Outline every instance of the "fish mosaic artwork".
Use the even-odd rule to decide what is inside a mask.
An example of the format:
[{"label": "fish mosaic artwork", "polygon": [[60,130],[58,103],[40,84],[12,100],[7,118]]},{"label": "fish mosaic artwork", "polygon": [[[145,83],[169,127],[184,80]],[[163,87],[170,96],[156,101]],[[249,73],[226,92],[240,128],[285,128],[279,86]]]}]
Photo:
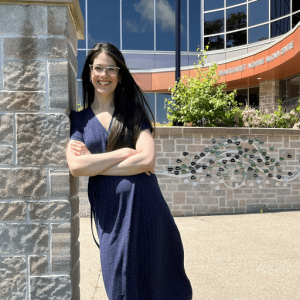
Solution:
[{"label": "fish mosaic artwork", "polygon": [[[288,150],[280,149],[276,151],[276,147],[272,146],[267,149],[263,147],[264,143],[259,138],[249,139],[245,136],[239,137],[236,136],[231,139],[219,138],[220,139],[212,138],[212,147],[206,147],[203,152],[193,155],[185,151],[182,158],[176,158],[173,166],[174,159],[170,159],[169,165],[162,171],[155,173],[169,177],[184,178],[184,183],[192,183],[193,186],[197,186],[199,182],[202,183],[206,182],[214,186],[216,190],[220,189],[221,182],[229,189],[236,189],[247,186],[251,187],[255,186],[255,182],[259,189],[270,186],[272,179],[276,187],[287,187],[289,182],[296,180],[300,175],[300,158],[298,161],[299,170],[296,172],[287,171],[283,173],[282,169],[283,161],[288,160],[295,159],[292,154],[288,153]],[[215,174],[218,179],[218,183],[211,179]]]}]

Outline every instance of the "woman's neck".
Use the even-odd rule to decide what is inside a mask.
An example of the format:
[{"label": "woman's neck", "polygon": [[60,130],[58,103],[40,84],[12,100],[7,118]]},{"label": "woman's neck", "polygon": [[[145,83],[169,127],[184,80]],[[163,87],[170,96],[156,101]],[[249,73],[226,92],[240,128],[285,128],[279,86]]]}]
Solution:
[{"label": "woman's neck", "polygon": [[94,100],[91,106],[94,110],[101,111],[109,111],[113,110],[115,106],[114,103],[114,95],[99,95],[95,94]]}]

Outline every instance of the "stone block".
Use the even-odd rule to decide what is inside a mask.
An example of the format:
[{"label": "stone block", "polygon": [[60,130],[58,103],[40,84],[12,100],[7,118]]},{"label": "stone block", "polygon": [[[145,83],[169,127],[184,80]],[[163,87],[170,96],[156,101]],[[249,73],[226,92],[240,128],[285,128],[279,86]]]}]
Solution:
[{"label": "stone block", "polygon": [[30,270],[30,275],[41,275],[46,273],[47,271],[48,273],[48,263],[47,256],[30,256],[29,260]]},{"label": "stone block", "polygon": [[[79,192],[79,177],[75,177],[70,174],[69,176],[70,184],[70,197],[72,197],[78,194]],[[87,191],[87,184],[86,182],[85,191]]]},{"label": "stone block", "polygon": [[177,191],[177,185],[169,184],[167,184],[167,190],[170,191]]},{"label": "stone block", "polygon": [[218,204],[219,200],[218,202],[218,198],[208,197],[205,197],[201,198],[201,203],[207,205],[209,205]]},{"label": "stone block", "polygon": [[47,170],[41,169],[25,168],[27,169],[0,169],[0,198],[33,198],[31,199],[39,198],[47,196],[46,171]]},{"label": "stone block", "polygon": [[194,210],[195,214],[199,213],[203,214],[207,214],[208,212],[208,206],[206,205],[194,205]]},{"label": "stone block", "polygon": [[24,201],[14,201],[10,202],[1,202],[0,205],[0,221],[25,221],[26,219],[26,206]]},{"label": "stone block", "polygon": [[173,195],[173,204],[185,204],[185,193],[183,192],[174,192]]},{"label": "stone block", "polygon": [[157,165],[165,165],[167,167],[169,164],[169,159],[167,158],[157,158]]},{"label": "stone block", "polygon": [[29,111],[37,111],[45,109],[45,93],[43,92],[0,92],[0,110],[6,111],[4,110]]},{"label": "stone block", "polygon": [[174,152],[175,148],[175,145],[174,140],[163,140],[163,151],[166,152]]},{"label": "stone block", "polygon": [[51,193],[51,196],[59,197],[60,196],[69,196],[70,187],[70,183],[69,176],[70,178],[69,172],[62,172],[50,170]]},{"label": "stone block", "polygon": [[72,300],[80,300],[80,286],[79,288],[80,282],[80,261],[78,261],[74,267],[72,269],[71,276],[72,280],[71,285],[72,283]]},{"label": "stone block", "polygon": [[69,120],[67,116],[63,114],[17,114],[17,144],[18,142],[17,153],[18,161],[20,165],[35,166],[52,166],[67,167],[67,163],[65,153],[69,139]]},{"label": "stone block", "polygon": [[300,203],[300,197],[298,196],[286,196],[285,199],[286,199],[286,203]]},{"label": "stone block", "polygon": [[45,6],[31,5],[0,5],[0,13],[1,17],[0,22],[0,32],[7,34],[18,34],[23,36],[27,36],[38,35],[47,33],[47,9]]},{"label": "stone block", "polygon": [[0,143],[12,143],[13,141],[13,114],[8,113],[6,114],[0,114]]},{"label": "stone block", "polygon": [[74,245],[72,245],[71,250],[71,269],[73,270],[77,263],[80,259],[80,243],[79,241]]},{"label": "stone block", "polygon": [[0,296],[2,300],[10,299],[19,300],[27,299],[26,294],[26,261],[24,257],[10,256],[12,257],[0,257]]},{"label": "stone block", "polygon": [[64,109],[68,107],[69,97],[69,85],[68,66],[68,62],[64,61],[63,62],[48,62],[49,90],[49,107],[53,109],[60,108]]},{"label": "stone block", "polygon": [[51,271],[71,271],[71,252],[70,254],[71,248],[71,223],[63,223],[61,224],[52,224],[52,228],[51,261]]},{"label": "stone block", "polygon": [[69,109],[77,110],[77,101],[76,103],[78,96],[78,89],[77,76],[70,64],[68,64],[68,79],[69,97],[69,103],[68,105]]},{"label": "stone block", "polygon": [[15,91],[45,91],[45,62],[38,60],[5,60],[4,62],[3,71],[4,89]]},{"label": "stone block", "polygon": [[12,165],[13,163],[13,147],[11,146],[0,146],[0,165]]},{"label": "stone block", "polygon": [[32,221],[65,220],[69,220],[71,217],[71,210],[69,201],[65,200],[54,200],[50,201],[40,201],[32,202],[28,204],[29,217]]},{"label": "stone block", "polygon": [[69,300],[72,298],[71,291],[71,280],[70,276],[66,275],[65,276],[38,276],[30,278],[30,299],[39,300]]},{"label": "stone block", "polygon": [[12,254],[10,253],[20,254],[24,253],[41,254],[45,253],[49,250],[48,239],[49,241],[48,230],[48,224],[19,224],[9,223],[7,224],[0,224],[0,252],[4,254]]},{"label": "stone block", "polygon": [[19,58],[23,58],[27,59],[39,57],[40,58],[50,58],[59,59],[68,57],[68,43],[66,38],[54,37],[36,38],[38,37],[19,37],[15,38],[4,38],[4,54],[6,58],[10,57]]},{"label": "stone block", "polygon": [[75,25],[67,7],[57,6],[49,6],[48,9],[48,32],[49,34],[58,35],[64,35],[68,37],[75,51],[76,54],[77,52],[77,35],[75,27]]},{"label": "stone block", "polygon": [[291,190],[289,189],[277,189],[277,195],[290,195],[291,194]]}]

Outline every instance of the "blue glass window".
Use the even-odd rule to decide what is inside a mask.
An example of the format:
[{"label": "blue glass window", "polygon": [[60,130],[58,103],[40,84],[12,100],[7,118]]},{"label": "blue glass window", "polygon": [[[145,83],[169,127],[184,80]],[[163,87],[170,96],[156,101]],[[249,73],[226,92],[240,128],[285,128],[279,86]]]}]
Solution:
[{"label": "blue glass window", "polygon": [[122,36],[123,34],[122,43],[122,49],[127,50],[154,50],[154,0],[141,1],[139,0],[127,0],[122,3]]},{"label": "blue glass window", "polygon": [[[79,0],[79,2],[82,13],[85,25],[84,30],[84,36],[86,32],[85,31],[86,24],[85,15],[85,0]],[[86,49],[86,41],[85,39],[83,40],[78,40],[78,48],[81,48]]]},{"label": "blue glass window", "polygon": [[200,13],[200,1],[198,0],[190,0],[189,3],[189,51],[196,51],[199,46],[201,50],[202,48],[200,36],[200,28],[201,24]]},{"label": "blue glass window", "polygon": [[[175,0],[165,0],[163,1],[157,1],[156,4],[156,49],[163,51],[175,51]],[[181,3],[181,50],[186,52],[187,48],[187,0],[182,0]]]},{"label": "blue glass window", "polygon": [[156,97],[156,122],[163,124],[164,122],[167,123],[170,121],[167,119],[167,108],[164,108],[165,102],[165,98],[170,99],[171,97],[171,95],[167,94],[158,94],[157,92]]},{"label": "blue glass window", "polygon": [[267,24],[265,25],[264,25],[252,28],[247,32],[249,32],[248,43],[252,43],[264,40],[269,39],[269,25]]},{"label": "blue glass window", "polygon": [[247,44],[247,30],[244,30],[240,31],[234,32],[227,34],[226,39],[226,47],[229,48],[243,45]]},{"label": "blue glass window", "polygon": [[224,6],[224,0],[204,0],[204,9],[205,11],[217,9],[225,7]]},{"label": "blue glass window", "polygon": [[281,17],[290,13],[290,1],[284,0],[271,0],[271,20]]},{"label": "blue glass window", "polygon": [[208,51],[216,50],[220,49],[224,49],[224,35],[218,35],[214,36],[206,37],[204,39],[204,47],[209,46]]},{"label": "blue glass window", "polygon": [[226,10],[227,18],[226,23],[226,27],[227,31],[235,30],[243,28],[247,26],[247,9],[246,5],[241,5],[243,6],[240,6],[229,9]]},{"label": "blue glass window", "polygon": [[77,78],[80,79],[81,77],[81,76],[83,69],[86,58],[86,52],[85,50],[83,51],[78,50],[77,58],[78,62],[78,71]]},{"label": "blue glass window", "polygon": [[210,13],[206,13],[204,16],[204,35],[214,34],[216,33],[220,33],[224,32],[224,10]]},{"label": "blue glass window", "polygon": [[293,28],[297,25],[300,20],[300,13],[297,13],[293,15],[292,18],[292,28]]},{"label": "blue glass window", "polygon": [[300,0],[292,0],[292,11],[294,12],[300,10]]},{"label": "blue glass window", "polygon": [[269,21],[269,13],[268,15],[269,7],[269,0],[261,0],[251,3],[249,3],[248,14],[249,14],[248,21],[248,26],[252,26],[257,24]]},{"label": "blue glass window", "polygon": [[98,0],[96,1],[88,1],[88,45],[89,49],[93,47],[96,43],[103,42],[108,42],[113,44],[118,48],[120,48],[120,0],[109,0],[111,1],[103,0]]},{"label": "blue glass window", "polygon": [[227,8],[229,6],[231,6],[245,2],[247,1],[245,0],[226,0],[226,4]]},{"label": "blue glass window", "polygon": [[288,18],[281,19],[277,21],[271,23],[271,38],[287,33],[290,29],[290,17],[286,17]]},{"label": "blue glass window", "polygon": [[[156,119],[155,115],[155,93],[146,93],[146,98],[147,102],[150,107],[151,111],[155,118]],[[149,115],[150,116],[151,116],[150,112]],[[155,123],[156,121],[155,119]]]}]

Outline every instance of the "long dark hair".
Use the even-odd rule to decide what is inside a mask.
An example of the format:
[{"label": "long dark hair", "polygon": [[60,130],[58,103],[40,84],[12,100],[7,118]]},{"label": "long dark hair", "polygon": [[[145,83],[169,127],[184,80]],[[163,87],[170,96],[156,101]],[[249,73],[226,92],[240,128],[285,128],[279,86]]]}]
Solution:
[{"label": "long dark hair", "polygon": [[104,52],[112,58],[120,69],[119,73],[122,77],[121,84],[117,84],[115,91],[114,98],[115,111],[106,149],[107,152],[126,147],[134,148],[143,123],[149,125],[154,132],[155,126],[154,116],[146,100],[146,96],[134,80],[126,65],[125,60],[121,52],[113,45],[109,43],[98,43],[90,50],[86,59],[81,77],[82,81],[83,103],[83,107],[86,108],[90,107],[94,100],[95,93],[93,84],[90,81],[90,71],[89,64],[93,64],[94,59],[101,53]]}]

